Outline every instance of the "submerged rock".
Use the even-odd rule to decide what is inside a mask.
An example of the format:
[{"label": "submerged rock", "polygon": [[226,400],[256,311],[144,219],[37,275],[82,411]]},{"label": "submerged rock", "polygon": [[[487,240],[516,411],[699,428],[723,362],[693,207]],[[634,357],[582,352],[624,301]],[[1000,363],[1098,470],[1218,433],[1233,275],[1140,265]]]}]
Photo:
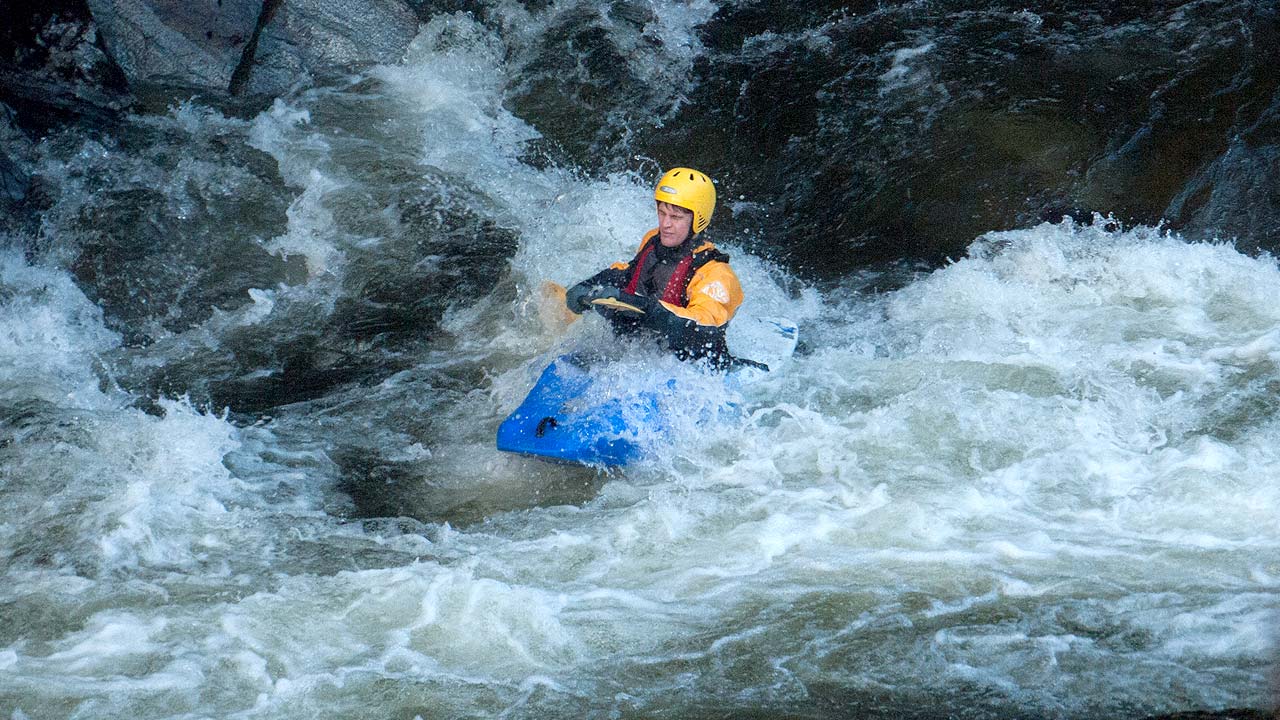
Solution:
[{"label": "submerged rock", "polygon": [[16,117],[12,109],[0,103],[0,208],[5,207],[8,203],[22,200],[25,196],[30,183],[30,175],[24,161],[32,153],[32,143],[16,126]]},{"label": "submerged rock", "polygon": [[265,94],[279,94],[306,76],[398,60],[418,30],[416,14],[400,0],[366,0],[357,9],[334,0],[222,0],[217,3],[190,4],[171,0],[87,0],[109,50],[132,84],[162,82],[223,92],[231,90]]}]

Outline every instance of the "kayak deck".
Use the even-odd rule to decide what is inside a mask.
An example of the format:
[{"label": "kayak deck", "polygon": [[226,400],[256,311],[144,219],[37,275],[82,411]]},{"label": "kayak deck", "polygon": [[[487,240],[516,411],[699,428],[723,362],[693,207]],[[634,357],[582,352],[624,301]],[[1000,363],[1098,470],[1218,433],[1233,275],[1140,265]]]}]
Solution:
[{"label": "kayak deck", "polygon": [[592,379],[586,367],[575,356],[567,355],[558,359],[547,367],[523,402],[498,428],[497,447],[501,450],[571,463],[609,465],[623,465],[638,459],[643,453],[637,426],[653,429],[653,422],[658,419],[658,398],[654,392],[640,392],[625,402],[620,398],[605,398],[598,404],[590,404],[588,397]]}]

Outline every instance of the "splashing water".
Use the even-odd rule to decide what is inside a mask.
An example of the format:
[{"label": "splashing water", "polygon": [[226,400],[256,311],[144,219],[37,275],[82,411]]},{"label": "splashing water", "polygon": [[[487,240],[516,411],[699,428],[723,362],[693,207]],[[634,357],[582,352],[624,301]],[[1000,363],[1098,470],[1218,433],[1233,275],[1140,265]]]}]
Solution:
[{"label": "splashing water", "polygon": [[[134,348],[73,280],[77,220],[52,217],[46,255],[0,254],[0,489],[9,512],[0,527],[0,706],[27,717],[713,717],[750,712],[822,717],[1132,717],[1184,709],[1265,705],[1280,593],[1276,415],[1280,271],[1275,261],[1145,228],[1065,221],[979,237],[964,258],[881,295],[859,292],[853,278],[821,294],[725,241],[749,294],[742,312],[798,319],[808,348],[782,372],[740,391],[741,420],[704,424],[723,388],[694,385],[654,458],[622,471],[563,468],[497,453],[492,433],[549,358],[570,344],[609,342],[600,320],[586,317],[561,337],[539,323],[533,289],[545,278],[568,283],[629,254],[649,221],[647,179],[623,172],[594,179],[526,163],[521,147],[538,133],[502,108],[504,55],[486,28],[460,15],[426,25],[407,62],[342,87],[305,91],[242,123],[185,105],[157,124],[182,138],[216,125],[223,139],[270,155],[290,193],[282,225],[253,246],[266,254],[302,256],[305,272],[247,288],[239,302],[155,334],[154,344]],[[385,355],[387,364],[256,416],[128,389],[137,377],[187,361],[197,374],[233,373],[241,383],[285,373],[280,358],[318,325],[329,340],[342,306],[385,277],[466,290],[432,295],[433,325],[352,336],[344,352]],[[509,255],[490,256],[484,279],[427,272],[462,244],[451,226],[514,236]],[[706,8],[696,3],[661,23],[702,23]],[[110,168],[118,157],[106,147],[82,162]],[[192,179],[219,175],[217,164],[188,168]],[[267,358],[226,371],[256,348]],[[613,368],[616,374],[659,366],[657,361]],[[388,122],[369,129],[371,106]]]}]

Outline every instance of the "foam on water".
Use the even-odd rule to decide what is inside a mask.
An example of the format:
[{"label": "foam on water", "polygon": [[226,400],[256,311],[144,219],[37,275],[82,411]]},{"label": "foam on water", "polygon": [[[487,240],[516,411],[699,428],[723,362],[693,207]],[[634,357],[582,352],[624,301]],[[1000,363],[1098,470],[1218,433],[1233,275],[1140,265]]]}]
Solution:
[{"label": "foam on water", "polygon": [[[241,431],[220,417],[193,409],[185,400],[160,399],[153,415],[131,406],[133,399],[113,385],[102,357],[118,348],[119,336],[103,327],[102,315],[61,272],[28,264],[19,254],[8,251],[0,259],[0,282],[4,290],[0,366],[4,368],[5,489],[12,514],[4,527],[6,555],[12,569],[64,565],[93,573],[146,568],[204,568],[214,572],[228,561],[221,553],[238,541],[234,506],[262,504],[248,478],[234,478],[223,461],[241,445]],[[26,588],[10,587],[8,596],[24,596]]]},{"label": "foam on water", "polygon": [[[493,492],[566,471],[495,452],[492,432],[548,358],[572,343],[608,343],[599,318],[580,320],[564,337],[539,325],[532,290],[545,278],[568,284],[629,253],[652,222],[648,178],[619,175],[593,180],[520,162],[521,145],[535,133],[501,106],[503,47],[477,22],[458,14],[431,21],[404,66],[377,70],[402,143],[417,150],[424,178],[447,176],[458,193],[474,192],[485,214],[519,231],[521,243],[500,289],[445,315],[451,345],[423,350],[419,366],[246,428],[172,398],[144,413],[94,360],[121,343],[63,271],[33,265],[14,251],[0,256],[0,363],[3,385],[4,615],[0,628],[0,701],[13,715],[231,717],[716,715],[738,710],[810,713],[922,702],[944,714],[1116,715],[1264,704],[1280,586],[1275,394],[1280,320],[1276,261],[1141,228],[1122,231],[1067,222],[980,237],[967,257],[888,294],[792,292],[786,273],[727,244],[749,295],[743,313],[792,316],[811,347],[781,372],[732,393],[740,421],[703,422],[726,399],[723,388],[689,382],[654,460],[608,475],[570,502],[516,502],[465,527],[400,519],[353,520],[333,448],[356,435],[385,462],[420,467],[436,499],[485,484]],[[214,344],[224,328],[267,321],[287,302],[334,302],[346,252],[377,237],[347,237],[332,228],[331,199],[349,185],[328,116],[350,98],[342,89],[294,97],[252,121],[252,143],[275,158],[296,195],[279,251],[306,255],[312,275],[305,289],[256,288],[251,305],[206,322],[201,341]],[[682,371],[665,358],[612,364],[601,378],[623,388],[642,372]],[[421,379],[448,363],[476,365],[471,387],[436,387]],[[428,414],[444,430],[416,435],[406,427]],[[707,6],[684,6],[698,23]]]},{"label": "foam on water", "polygon": [[919,46],[895,50],[892,59],[892,66],[880,76],[880,94],[882,95],[896,91],[914,84],[927,82],[929,78],[914,70],[911,65],[911,61],[930,52],[934,47],[934,42],[927,42]]},{"label": "foam on water", "polygon": [[3,369],[3,398],[8,401],[41,399],[51,402],[81,399],[92,404],[98,397],[99,380],[85,359],[105,352],[118,345],[119,337],[102,326],[102,311],[87,301],[65,274],[55,270],[29,266],[18,251],[6,247],[0,254],[0,300],[5,310],[0,338],[0,365]]},{"label": "foam on water", "polygon": [[423,29],[403,66],[380,68],[378,75],[411,104],[424,126],[422,162],[483,189],[485,196],[502,204],[498,210],[503,221],[521,229],[523,236],[537,240],[524,242],[513,261],[534,284],[546,278],[563,284],[575,281],[573,274],[608,263],[615,251],[609,245],[625,244],[630,249],[651,217],[627,197],[618,197],[635,187],[635,179],[619,177],[588,183],[561,169],[536,170],[520,161],[524,143],[539,136],[536,131],[501,107],[501,79],[507,75],[501,48],[482,26],[465,14],[437,17]]}]

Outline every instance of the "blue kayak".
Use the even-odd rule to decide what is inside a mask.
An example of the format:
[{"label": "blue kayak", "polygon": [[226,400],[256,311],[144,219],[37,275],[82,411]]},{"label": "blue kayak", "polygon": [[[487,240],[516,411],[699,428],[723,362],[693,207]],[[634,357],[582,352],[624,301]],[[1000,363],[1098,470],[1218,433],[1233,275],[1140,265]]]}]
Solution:
[{"label": "blue kayak", "polygon": [[[647,447],[667,432],[669,421],[689,418],[664,418],[664,404],[680,391],[696,391],[696,384],[681,383],[678,389],[676,378],[637,379],[637,385],[620,393],[599,385],[586,357],[576,354],[562,355],[545,369],[521,404],[502,422],[497,431],[497,449],[559,462],[603,466],[623,466],[643,458]],[[745,344],[769,361],[769,365],[744,360],[741,367],[723,375],[727,388],[734,389],[768,373],[770,366],[777,367],[795,351],[797,330],[795,323],[780,318],[760,318],[742,322],[740,328],[747,332]],[[711,420],[720,410],[690,408],[694,414]]]},{"label": "blue kayak", "polygon": [[522,403],[500,426],[497,433],[497,449],[571,463],[617,466],[635,461],[643,455],[639,427],[651,433],[661,429],[658,392],[642,391],[626,398],[607,398],[596,404],[591,403],[589,391],[593,383],[587,364],[576,355],[564,355],[547,367]]}]

